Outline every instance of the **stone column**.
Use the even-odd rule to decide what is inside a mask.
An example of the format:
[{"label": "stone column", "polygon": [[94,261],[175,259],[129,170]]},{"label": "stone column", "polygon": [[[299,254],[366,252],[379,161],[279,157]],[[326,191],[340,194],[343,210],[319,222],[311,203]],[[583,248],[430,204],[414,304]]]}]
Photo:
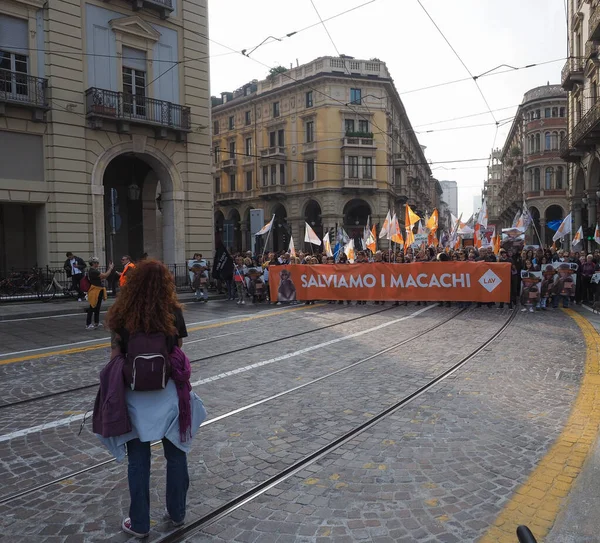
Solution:
[{"label": "stone column", "polygon": [[93,242],[93,254],[99,258],[102,265],[106,264],[107,252],[105,245],[105,228],[104,205],[104,185],[91,185],[92,205]]},{"label": "stone column", "polygon": [[539,235],[541,247],[546,245],[545,235],[546,237],[546,219],[541,217],[539,223],[540,221],[540,228]]},{"label": "stone column", "polygon": [[163,261],[167,264],[180,264],[185,262],[185,193],[182,191],[162,192],[163,220]]}]

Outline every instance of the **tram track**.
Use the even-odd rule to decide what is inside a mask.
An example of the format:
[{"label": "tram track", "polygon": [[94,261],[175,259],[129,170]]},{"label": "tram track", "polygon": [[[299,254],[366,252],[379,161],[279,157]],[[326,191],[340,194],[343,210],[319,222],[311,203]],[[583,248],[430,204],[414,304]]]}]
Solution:
[{"label": "tram track", "polygon": [[[287,340],[318,332],[374,316],[393,309],[393,305],[364,315],[360,315],[347,320],[318,327],[282,337],[271,339],[255,345],[244,346],[219,353],[190,360],[190,364],[195,364],[216,358],[228,356],[256,348],[265,346]],[[0,403],[0,410],[45,400],[92,389],[99,387],[99,381],[75,387],[42,395],[38,395],[7,403]],[[325,313],[330,314],[340,311],[345,308],[339,308]],[[216,337],[214,338],[202,338],[207,340],[220,338]]]},{"label": "tram track", "polygon": [[[324,446],[298,460],[278,473],[216,508],[207,514],[156,540],[156,543],[180,543],[197,534],[210,525],[229,515],[244,505],[258,498],[269,490],[300,472],[371,428],[390,415],[405,407],[456,372],[495,341],[510,325],[518,313],[513,312],[501,327],[488,339],[477,348],[422,386],[400,399],[365,422],[356,426]],[[378,352],[368,358],[371,359],[383,353]],[[392,346],[385,350],[386,352],[396,347]],[[410,341],[417,338],[413,337]]]},{"label": "tram track", "polygon": [[[340,374],[412,342],[436,330],[465,312],[464,309],[455,312],[444,320],[440,321],[408,338],[404,339],[359,360],[297,386],[285,390],[210,419],[203,423],[201,427],[206,427],[239,414],[243,412],[293,393]],[[117,462],[114,457],[60,477],[13,494],[0,498],[0,506],[27,496],[37,491],[45,489],[67,480],[95,470],[102,467]],[[153,446],[160,444],[159,441],[151,444]],[[376,313],[386,311],[382,310]]]}]

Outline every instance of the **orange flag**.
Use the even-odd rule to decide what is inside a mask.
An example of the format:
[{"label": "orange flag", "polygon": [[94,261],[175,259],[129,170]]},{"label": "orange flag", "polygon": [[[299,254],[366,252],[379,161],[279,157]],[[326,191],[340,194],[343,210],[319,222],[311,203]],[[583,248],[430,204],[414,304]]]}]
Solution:
[{"label": "orange flag", "polygon": [[474,228],[474,246],[479,249],[482,245],[479,232],[480,232],[481,224],[477,223]]},{"label": "orange flag", "polygon": [[391,228],[390,226],[390,231],[392,235],[390,240],[400,246],[404,246],[404,239],[401,232],[397,218],[395,213],[392,220]]},{"label": "orange flag", "polygon": [[376,240],[377,238],[376,231],[376,226],[377,225],[373,224],[370,235],[367,242],[367,249],[368,249],[373,253],[377,252],[376,251],[377,244]]},{"label": "orange flag", "polygon": [[437,231],[438,228],[439,214],[437,209],[434,209],[426,224],[426,228],[429,229],[430,233],[433,234]]},{"label": "orange flag", "polygon": [[420,221],[421,217],[414,213],[408,204],[406,204],[405,225],[406,228],[415,224],[419,221]]},{"label": "orange flag", "polygon": [[500,251],[501,245],[501,234],[496,232],[493,239],[493,251],[495,255],[498,255]]},{"label": "orange flag", "polygon": [[428,236],[428,245],[437,247],[439,243],[439,242],[435,234],[436,233],[430,233]]}]

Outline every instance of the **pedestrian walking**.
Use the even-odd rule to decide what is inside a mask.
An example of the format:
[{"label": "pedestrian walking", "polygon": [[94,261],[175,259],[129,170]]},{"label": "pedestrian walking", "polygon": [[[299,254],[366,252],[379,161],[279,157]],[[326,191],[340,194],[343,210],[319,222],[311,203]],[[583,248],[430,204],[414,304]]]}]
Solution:
[{"label": "pedestrian walking", "polygon": [[[107,299],[107,289],[103,286],[102,281],[109,277],[114,269],[114,264],[110,262],[106,272],[101,273],[99,269],[99,258],[93,257],[89,260],[90,268],[88,272],[88,279],[91,284],[87,293],[88,297],[89,306],[87,310],[86,327],[87,330],[98,329],[101,325],[99,319],[102,301]],[[94,324],[92,324],[92,315],[94,318]]]},{"label": "pedestrian walking", "polygon": [[100,374],[100,387],[94,408],[93,429],[119,462],[124,458],[126,448],[128,460],[128,478],[130,498],[129,515],[122,522],[122,531],[139,539],[149,536],[150,527],[150,488],[151,442],[162,440],[167,466],[165,519],[175,526],[183,525],[186,512],[186,498],[189,485],[187,458],[193,437],[206,416],[202,401],[191,389],[190,379],[191,373],[190,362],[181,349],[182,341],[188,335],[172,275],[164,264],[155,260],[145,260],[128,273],[127,281],[115,303],[109,310],[106,322],[111,331],[111,360]]}]

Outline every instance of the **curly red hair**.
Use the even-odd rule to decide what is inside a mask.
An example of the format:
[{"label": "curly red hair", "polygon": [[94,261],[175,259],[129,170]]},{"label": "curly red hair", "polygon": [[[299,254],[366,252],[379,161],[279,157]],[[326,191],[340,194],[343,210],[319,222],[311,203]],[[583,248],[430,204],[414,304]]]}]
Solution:
[{"label": "curly red hair", "polygon": [[125,329],[130,333],[144,332],[149,334],[161,332],[168,336],[176,335],[176,331],[173,314],[176,309],[182,309],[177,299],[176,288],[172,275],[164,264],[156,260],[146,260],[138,263],[135,268],[128,272],[126,284],[122,288],[115,302],[108,311],[107,318],[107,326],[114,331]]}]

